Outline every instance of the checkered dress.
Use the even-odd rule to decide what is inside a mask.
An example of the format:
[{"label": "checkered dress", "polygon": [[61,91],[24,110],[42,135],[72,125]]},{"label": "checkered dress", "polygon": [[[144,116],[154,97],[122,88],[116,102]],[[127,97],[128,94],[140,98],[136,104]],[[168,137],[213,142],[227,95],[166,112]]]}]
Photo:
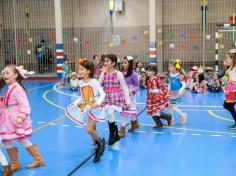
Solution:
[{"label": "checkered dress", "polygon": [[117,72],[112,73],[110,74],[106,72],[104,74],[103,85],[104,83],[104,90],[106,94],[106,95],[104,103],[106,105],[115,105],[123,107],[125,106],[125,99],[124,94],[122,90],[121,85],[118,79],[117,78]]}]

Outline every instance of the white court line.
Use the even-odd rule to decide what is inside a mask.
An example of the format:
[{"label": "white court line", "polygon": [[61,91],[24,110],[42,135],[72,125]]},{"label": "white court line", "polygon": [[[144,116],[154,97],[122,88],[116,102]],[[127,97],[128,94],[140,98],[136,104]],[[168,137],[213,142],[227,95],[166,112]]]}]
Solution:
[{"label": "white court line", "polygon": [[219,137],[223,135],[221,135],[209,135],[213,137]]},{"label": "white court line", "polygon": [[202,136],[202,134],[191,134],[189,135],[196,136]]},{"label": "white court line", "polygon": [[78,98],[79,96],[66,93],[63,92],[58,89],[57,90],[57,86],[61,83],[57,83],[57,84],[53,86],[53,90],[61,94],[69,96]]},{"label": "white court line", "polygon": [[153,132],[156,134],[163,134],[165,132]]},{"label": "white court line", "polygon": [[177,135],[182,135],[184,133],[172,133],[170,134]]},{"label": "white court line", "polygon": [[136,131],[134,132],[142,133],[146,133],[146,131],[142,131],[138,130],[140,131]]},{"label": "white court line", "polygon": [[62,124],[64,125],[60,125],[62,126],[66,126],[66,127],[71,125]]},{"label": "white court line", "polygon": [[46,122],[39,121],[36,123],[44,124]]}]

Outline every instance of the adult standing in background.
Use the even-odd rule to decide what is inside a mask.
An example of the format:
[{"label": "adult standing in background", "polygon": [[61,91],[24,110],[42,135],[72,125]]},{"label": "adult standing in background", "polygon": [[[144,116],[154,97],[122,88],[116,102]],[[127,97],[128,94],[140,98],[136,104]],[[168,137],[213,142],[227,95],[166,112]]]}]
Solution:
[{"label": "adult standing in background", "polygon": [[46,57],[45,52],[46,54],[46,46],[45,42],[46,43],[44,39],[43,38],[37,46],[36,44],[35,52],[36,58],[37,56],[38,68],[38,72],[40,73],[44,73],[45,71],[45,67],[46,67],[45,65],[46,61],[45,63],[46,58],[44,57]]}]

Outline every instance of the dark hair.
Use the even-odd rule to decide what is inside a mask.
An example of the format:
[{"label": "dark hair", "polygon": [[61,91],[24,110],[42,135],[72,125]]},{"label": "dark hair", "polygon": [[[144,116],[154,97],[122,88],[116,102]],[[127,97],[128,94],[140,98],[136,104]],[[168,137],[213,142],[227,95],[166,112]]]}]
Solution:
[{"label": "dark hair", "polygon": [[114,68],[117,64],[117,60],[118,60],[116,55],[114,54],[108,54],[104,57],[110,59],[112,63],[115,63]]},{"label": "dark hair", "polygon": [[86,69],[86,70],[90,70],[89,77],[92,78],[94,77],[94,65],[91,61],[87,60],[83,60],[85,61],[79,62],[79,66],[80,65]]},{"label": "dark hair", "polygon": [[2,75],[0,75],[0,89],[2,89],[5,85],[6,84],[4,79]]},{"label": "dark hair", "polygon": [[133,60],[128,60],[127,56],[123,58],[128,61],[129,64],[127,73],[126,73],[125,77],[128,77],[132,75],[133,71],[133,62],[134,64]]},{"label": "dark hair", "polygon": [[93,59],[94,59],[99,55],[93,55]]},{"label": "dark hair", "polygon": [[68,58],[64,58],[63,61],[63,62],[68,61],[70,60]]},{"label": "dark hair", "polygon": [[8,65],[4,68],[8,67],[12,69],[13,69],[14,73],[17,73],[18,75],[16,79],[16,80],[25,91],[27,92],[26,88],[23,86],[23,80],[26,79],[22,77],[22,76],[17,69],[15,65]]},{"label": "dark hair", "polygon": [[153,71],[156,75],[157,71],[157,66],[155,65],[150,65],[146,67],[146,71]]},{"label": "dark hair", "polygon": [[198,80],[200,84],[204,79],[204,75],[205,74],[201,73],[198,75]]},{"label": "dark hair", "polygon": [[236,53],[229,53],[228,56],[229,54],[229,58],[233,60],[233,66],[231,67],[231,71],[235,66],[236,68]]},{"label": "dark hair", "polygon": [[137,68],[139,63],[141,62],[142,64],[142,61],[137,61],[136,64],[136,68]]},{"label": "dark hair", "polygon": [[102,54],[101,57],[101,61],[104,62],[106,55],[107,54]]}]

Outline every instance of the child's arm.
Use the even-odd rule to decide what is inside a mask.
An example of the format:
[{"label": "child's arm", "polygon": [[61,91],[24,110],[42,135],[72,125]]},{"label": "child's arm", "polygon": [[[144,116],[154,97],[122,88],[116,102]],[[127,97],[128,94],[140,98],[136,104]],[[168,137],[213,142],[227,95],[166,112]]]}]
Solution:
[{"label": "child's arm", "polygon": [[119,81],[121,85],[121,87],[123,91],[125,99],[126,106],[127,105],[131,104],[130,103],[129,92],[123,75],[119,70],[117,73],[117,78]]},{"label": "child's arm", "polygon": [[[14,97],[16,98],[19,108],[19,114],[17,114],[17,118],[16,120],[20,123],[26,119],[27,117],[28,119],[31,110],[28,100],[26,93],[21,86],[21,88],[18,88],[17,86],[15,93],[14,92]],[[17,120],[20,119],[22,120]]]},{"label": "child's arm", "polygon": [[100,85],[102,85],[104,77],[104,72],[102,72],[99,77],[98,81]]},{"label": "child's arm", "polygon": [[134,91],[132,92],[137,93],[139,85],[138,76],[136,73],[133,73],[132,75],[133,87],[134,85],[133,90]]},{"label": "child's arm", "polygon": [[184,77],[185,76],[181,75],[180,74],[179,79],[182,85],[178,93],[180,97],[182,95],[186,87],[186,83],[184,79]]},{"label": "child's arm", "polygon": [[96,100],[96,104],[93,108],[97,107],[101,105],[105,98],[105,93],[98,81],[97,81],[95,78],[93,83],[95,88],[98,92],[99,93],[99,97],[97,101]]}]

